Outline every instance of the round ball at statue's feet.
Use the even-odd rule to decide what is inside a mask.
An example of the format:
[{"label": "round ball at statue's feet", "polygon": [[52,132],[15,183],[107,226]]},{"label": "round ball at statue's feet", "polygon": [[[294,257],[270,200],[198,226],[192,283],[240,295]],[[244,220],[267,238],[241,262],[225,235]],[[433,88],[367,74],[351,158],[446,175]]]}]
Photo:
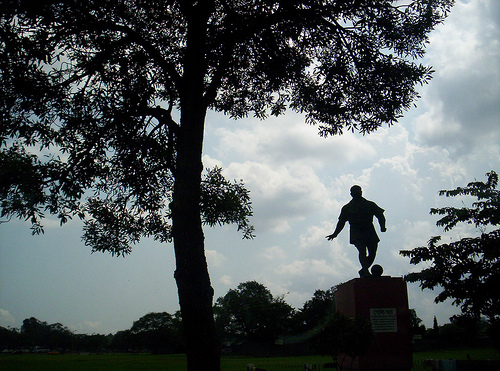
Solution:
[{"label": "round ball at statue's feet", "polygon": [[371,273],[373,276],[380,277],[382,275],[383,271],[383,267],[377,264],[371,267]]}]

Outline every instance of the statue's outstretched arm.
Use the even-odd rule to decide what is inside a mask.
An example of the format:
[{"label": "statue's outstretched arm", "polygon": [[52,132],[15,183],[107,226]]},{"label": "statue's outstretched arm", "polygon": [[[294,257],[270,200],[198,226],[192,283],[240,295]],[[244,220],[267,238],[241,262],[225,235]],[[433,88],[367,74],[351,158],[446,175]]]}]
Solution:
[{"label": "statue's outstretched arm", "polygon": [[331,240],[337,237],[337,236],[342,230],[343,229],[346,222],[345,220],[341,219],[339,219],[335,231],[333,232],[334,233],[325,237],[329,240]]},{"label": "statue's outstretched arm", "polygon": [[381,232],[385,232],[386,230],[386,221],[385,217],[382,212],[381,214],[376,216],[379,222],[380,226]]}]

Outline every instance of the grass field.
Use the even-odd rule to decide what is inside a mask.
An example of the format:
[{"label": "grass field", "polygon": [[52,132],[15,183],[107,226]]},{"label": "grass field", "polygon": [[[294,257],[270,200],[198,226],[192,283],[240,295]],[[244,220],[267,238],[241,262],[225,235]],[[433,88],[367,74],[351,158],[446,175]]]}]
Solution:
[{"label": "grass field", "polygon": [[[184,355],[119,354],[89,355],[73,355],[24,354],[20,355],[0,355],[0,370],[11,371],[30,371],[34,370],[53,371],[81,371],[128,371],[149,370],[182,371],[186,370],[186,361]],[[222,358],[222,371],[246,371],[246,364],[253,364],[258,367],[273,371],[304,371],[304,364],[314,364],[320,366],[322,370],[324,364],[331,362],[331,358],[319,356],[296,357],[257,358],[226,356]],[[472,349],[468,348],[456,350],[446,350],[431,352],[422,352],[414,353],[414,371],[424,370],[421,362],[425,359],[467,359],[467,353],[471,359],[491,359],[500,360],[500,353],[491,348]]]}]

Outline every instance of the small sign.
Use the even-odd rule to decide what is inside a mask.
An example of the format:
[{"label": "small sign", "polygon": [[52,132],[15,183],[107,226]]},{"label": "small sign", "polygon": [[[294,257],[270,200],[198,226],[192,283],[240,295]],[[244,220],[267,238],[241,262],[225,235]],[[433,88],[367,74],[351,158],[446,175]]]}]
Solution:
[{"label": "small sign", "polygon": [[370,318],[372,329],[375,333],[384,333],[397,332],[397,321],[396,308],[370,308]]}]

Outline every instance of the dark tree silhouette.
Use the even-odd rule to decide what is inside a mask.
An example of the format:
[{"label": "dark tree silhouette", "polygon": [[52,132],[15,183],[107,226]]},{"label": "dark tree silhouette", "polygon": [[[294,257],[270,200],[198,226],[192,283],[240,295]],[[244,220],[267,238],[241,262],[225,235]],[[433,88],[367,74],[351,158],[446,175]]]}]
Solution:
[{"label": "dark tree silhouette", "polygon": [[487,233],[487,228],[500,225],[500,190],[496,189],[498,184],[498,176],[496,172],[492,171],[486,174],[487,178],[486,182],[475,181],[470,183],[465,187],[459,187],[453,190],[443,190],[438,193],[449,197],[470,196],[477,199],[471,206],[458,208],[450,207],[431,209],[431,214],[443,216],[435,223],[446,231],[452,230],[458,223],[465,223],[472,224],[481,231],[480,237],[465,237],[455,242],[439,244],[440,236],[432,237],[427,246],[419,247],[409,250],[401,251],[402,255],[410,258],[410,263],[415,265],[421,262],[430,262],[429,266],[420,272],[410,273],[405,277],[408,282],[420,282],[421,289],[433,289],[439,286],[442,290],[435,299],[436,304],[449,298],[453,299],[453,304],[458,305],[466,316],[478,319],[481,315],[488,317],[491,322],[498,322],[500,318],[500,297],[498,289],[500,282],[500,228]]},{"label": "dark tree silhouette", "polygon": [[325,291],[323,290],[316,290],[314,293],[312,298],[305,303],[297,315],[302,331],[309,331],[316,332],[321,331],[332,318],[335,312],[335,292],[336,288],[334,287]]},{"label": "dark tree silhouette", "polygon": [[424,336],[426,331],[426,328],[424,324],[422,324],[422,319],[418,317],[417,313],[415,309],[410,309],[410,321],[411,331],[413,336],[417,335]]},{"label": "dark tree silhouette", "polygon": [[290,327],[294,311],[292,307],[284,301],[283,297],[273,297],[272,293],[262,284],[255,281],[247,281],[249,282],[240,283],[236,289],[232,289],[224,296],[217,299],[215,307],[216,319],[217,326],[225,337],[235,340],[246,340],[273,344],[277,337],[286,333]]},{"label": "dark tree silhouette", "polygon": [[34,317],[24,320],[21,329],[21,334],[25,347],[32,348],[37,346],[49,349],[61,349],[59,348],[69,349],[72,344],[73,333],[66,327],[59,323],[51,324],[41,321]]},{"label": "dark tree silhouette", "polygon": [[21,347],[21,336],[17,329],[5,328],[0,326],[0,351],[17,349]]},{"label": "dark tree silhouette", "polygon": [[137,339],[137,344],[141,347],[148,349],[153,353],[173,353],[175,350],[180,351],[182,350],[182,345],[179,319],[166,312],[152,312],[143,316],[138,320],[134,322],[130,331]]},{"label": "dark tree silhouette", "polygon": [[246,219],[251,213],[242,184],[223,184],[215,190],[228,196],[221,206],[234,207],[233,195],[243,196],[236,207],[244,214],[223,210],[204,209],[203,187],[201,158],[206,111],[211,108],[237,118],[253,113],[257,118],[282,114],[288,108],[304,114],[308,123],[318,124],[320,135],[340,134],[345,129],[367,133],[396,121],[417,97],[414,85],[428,81],[432,70],[411,60],[423,55],[428,33],[445,17],[454,0],[383,1],[283,0],[85,0],[10,0],[2,2],[0,24],[0,120],[2,216],[14,215],[31,221],[34,232],[41,232],[41,220],[45,212],[57,215],[62,223],[75,216],[86,218],[85,240],[95,250],[121,255],[130,252],[130,246],[146,235],[165,242],[173,239],[176,259],[176,279],[187,344],[189,370],[219,370],[220,365],[212,311],[213,296],[204,251],[203,222],[236,222],[247,236],[253,233]]}]

